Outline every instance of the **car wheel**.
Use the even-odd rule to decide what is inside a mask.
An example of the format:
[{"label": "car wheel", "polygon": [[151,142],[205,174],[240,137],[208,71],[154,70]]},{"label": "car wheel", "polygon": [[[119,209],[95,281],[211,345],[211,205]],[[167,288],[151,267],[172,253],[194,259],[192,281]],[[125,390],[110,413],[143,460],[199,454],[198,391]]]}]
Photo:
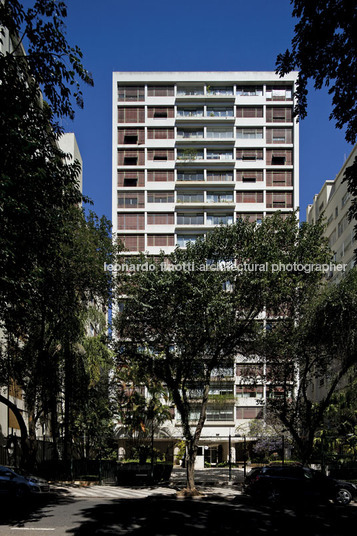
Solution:
[{"label": "car wheel", "polygon": [[275,505],[279,503],[281,501],[282,497],[281,491],[275,487],[272,487],[268,489],[266,493],[266,499],[270,504]]},{"label": "car wheel", "polygon": [[341,488],[336,491],[336,493],[334,499],[334,503],[338,505],[347,505],[351,502],[352,498],[352,494],[346,489],[345,488]]}]

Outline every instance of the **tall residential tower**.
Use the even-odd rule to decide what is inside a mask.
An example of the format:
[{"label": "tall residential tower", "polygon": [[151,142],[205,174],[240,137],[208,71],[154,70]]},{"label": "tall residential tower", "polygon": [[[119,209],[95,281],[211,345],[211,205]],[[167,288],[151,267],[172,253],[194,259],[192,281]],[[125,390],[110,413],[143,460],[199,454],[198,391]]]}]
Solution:
[{"label": "tall residential tower", "polygon": [[[278,210],[286,215],[298,207],[299,185],[299,148],[298,125],[293,118],[293,102],[297,73],[291,73],[282,79],[272,72],[114,72],[113,77],[112,212],[113,230],[131,253],[144,252],[154,255],[161,251],[172,252],[177,244],[182,247],[219,223],[230,224],[243,216],[256,221]],[[236,366],[214,389],[233,396],[222,409],[209,408],[202,440],[206,437],[205,461],[226,457],[229,432],[263,414],[261,402],[267,395],[267,386],[246,386],[243,379],[244,366],[237,361]]]}]

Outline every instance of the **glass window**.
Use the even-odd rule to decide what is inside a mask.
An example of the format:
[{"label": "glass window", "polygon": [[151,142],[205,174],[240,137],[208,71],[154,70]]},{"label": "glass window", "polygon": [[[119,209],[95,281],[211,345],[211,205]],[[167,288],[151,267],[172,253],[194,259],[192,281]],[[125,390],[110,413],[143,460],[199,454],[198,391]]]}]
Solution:
[{"label": "glass window", "polygon": [[202,225],[204,222],[204,217],[203,213],[201,214],[188,214],[178,213],[177,216],[177,224],[180,225]]},{"label": "glass window", "polygon": [[207,107],[207,116],[210,117],[233,117],[234,113],[232,107]]},{"label": "glass window", "polygon": [[177,111],[177,117],[203,117],[203,108],[178,108]]},{"label": "glass window", "polygon": [[203,87],[197,86],[183,86],[177,88],[177,95],[181,96],[190,95],[194,96],[197,95],[202,95],[204,94]]},{"label": "glass window", "polygon": [[177,235],[177,245],[180,247],[186,247],[188,243],[195,243],[198,237],[198,235]]},{"label": "glass window", "polygon": [[233,158],[233,152],[230,150],[227,151],[223,150],[207,150],[207,159],[216,160],[232,160]]},{"label": "glass window", "polygon": [[207,202],[210,203],[232,202],[233,202],[233,193],[231,192],[210,192],[208,193],[207,194]]},{"label": "glass window", "polygon": [[253,129],[255,128],[238,128],[237,131],[237,139],[263,139],[263,129],[261,128]]},{"label": "glass window", "polygon": [[233,138],[233,130],[231,129],[217,128],[208,128],[207,131],[207,138],[217,138],[222,139],[229,138]]},{"label": "glass window", "polygon": [[228,215],[214,215],[211,214],[207,215],[207,224],[210,225],[218,225],[223,224],[227,225],[233,223],[233,216],[232,214]]},{"label": "glass window", "polygon": [[242,96],[262,96],[263,94],[263,90],[262,86],[237,86],[237,95]]}]

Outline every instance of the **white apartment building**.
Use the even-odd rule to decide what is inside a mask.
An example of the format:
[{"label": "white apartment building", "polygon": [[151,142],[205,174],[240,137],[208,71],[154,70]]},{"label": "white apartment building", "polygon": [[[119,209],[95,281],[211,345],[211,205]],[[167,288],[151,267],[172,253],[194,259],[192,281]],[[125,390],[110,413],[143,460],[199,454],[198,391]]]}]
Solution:
[{"label": "white apartment building", "polygon": [[[284,215],[297,209],[299,197],[299,125],[293,118],[293,102],[297,73],[291,73],[282,79],[273,72],[114,72],[113,76],[112,209],[113,232],[123,241],[129,253],[145,252],[154,256],[161,251],[172,252],[177,245],[183,247],[219,223],[230,224],[242,217],[257,221],[279,209]],[[214,463],[227,459],[229,435],[234,445],[242,442],[250,419],[262,416],[261,400],[267,396],[266,386],[254,387],[242,384],[242,366],[238,357],[234,368],[212,385],[212,395],[224,394],[227,402],[224,407],[209,407],[201,443],[205,460]],[[174,420],[172,434],[179,438],[181,432],[179,422]],[[241,430],[241,439],[234,436]]]}]

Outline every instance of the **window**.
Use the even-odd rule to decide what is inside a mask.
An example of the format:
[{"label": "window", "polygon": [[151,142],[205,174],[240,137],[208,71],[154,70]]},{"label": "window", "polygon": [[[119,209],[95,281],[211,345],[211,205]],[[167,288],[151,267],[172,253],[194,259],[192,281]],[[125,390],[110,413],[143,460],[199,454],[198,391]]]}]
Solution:
[{"label": "window", "polygon": [[237,202],[238,203],[263,203],[263,192],[261,191],[245,191],[241,192],[237,192],[236,196]]},{"label": "window", "polygon": [[233,160],[233,154],[232,150],[219,150],[214,149],[210,150],[207,150],[207,159],[212,160]]},{"label": "window", "polygon": [[342,198],[341,203],[341,208],[343,208],[346,204],[348,201],[350,197],[350,193],[348,192],[346,192]]},{"label": "window", "polygon": [[266,112],[266,121],[269,123],[281,123],[292,122],[293,119],[292,114],[292,108],[290,107],[286,107],[281,106],[277,107],[267,107]]},{"label": "window", "polygon": [[202,95],[204,94],[203,87],[199,86],[183,86],[177,88],[177,95],[180,96],[195,96]]},{"label": "window", "polygon": [[202,160],[204,157],[204,153],[203,149],[194,149],[190,148],[192,149],[181,149],[177,151],[177,156],[178,160],[190,161],[195,160]]},{"label": "window", "polygon": [[143,171],[118,171],[118,187],[143,187],[145,184],[145,175]]},{"label": "window", "polygon": [[148,111],[147,114],[149,119],[160,119],[173,118],[174,116],[174,108],[172,107],[148,107]]},{"label": "window", "polygon": [[233,192],[207,192],[207,203],[232,203],[233,201]]},{"label": "window", "polygon": [[260,407],[242,407],[242,406],[236,408],[236,418],[241,420],[242,419],[251,419],[262,418],[263,416],[263,409]]},{"label": "window", "polygon": [[202,225],[204,222],[204,217],[203,213],[198,214],[182,213],[178,213],[177,216],[177,225]]},{"label": "window", "polygon": [[249,106],[237,106],[236,113],[236,117],[241,118],[262,118],[263,116],[263,107],[261,106],[255,106],[257,107]]},{"label": "window", "polygon": [[177,235],[177,245],[180,247],[186,247],[188,243],[195,243],[199,235]]},{"label": "window", "polygon": [[266,204],[267,208],[293,208],[293,196],[292,192],[266,192]]},{"label": "window", "polygon": [[208,225],[219,225],[223,224],[226,225],[233,224],[233,214],[226,215],[224,214],[207,214],[207,220],[206,220]]},{"label": "window", "polygon": [[225,118],[234,116],[233,108],[231,107],[220,107],[214,106],[216,107],[207,107],[207,117],[220,117]]},{"label": "window", "polygon": [[263,90],[262,86],[237,86],[236,94],[239,96],[262,96],[263,94]]},{"label": "window", "polygon": [[144,151],[145,150],[129,150],[119,149],[118,152],[118,165],[126,165],[131,166],[144,165],[145,160]]},{"label": "window", "polygon": [[266,99],[269,100],[291,100],[292,98],[292,89],[291,87],[283,86],[267,86],[266,93]]},{"label": "window", "polygon": [[118,144],[143,144],[145,141],[145,132],[143,128],[139,128],[134,129],[130,128],[118,128]]},{"label": "window", "polygon": [[292,186],[293,181],[292,180],[292,172],[290,171],[267,171],[266,176],[267,187],[268,186]]},{"label": "window", "polygon": [[188,117],[203,117],[203,108],[177,108],[177,117],[183,118]]},{"label": "window", "polygon": [[233,86],[211,86],[207,85],[206,87],[206,91],[208,95],[233,95]]},{"label": "window", "polygon": [[177,202],[180,203],[202,203],[204,200],[204,195],[205,194],[201,193],[182,192],[177,194]]},{"label": "window", "polygon": [[119,213],[118,216],[118,229],[123,230],[144,230],[144,213]]},{"label": "window", "polygon": [[177,138],[192,138],[203,138],[204,134],[203,128],[201,129],[178,129],[177,132]]},{"label": "window", "polygon": [[233,421],[234,419],[234,408],[232,407],[220,408],[212,408],[208,407],[207,410],[207,415],[206,417],[207,421]]},{"label": "window", "polygon": [[170,170],[149,170],[147,176],[148,183],[149,182],[167,182],[174,181],[174,172]]},{"label": "window", "polygon": [[219,172],[207,171],[207,181],[211,182],[215,181],[220,182],[232,182],[233,180],[233,172],[229,171],[221,171]]},{"label": "window", "polygon": [[233,138],[233,130],[228,128],[207,128],[207,138],[213,138],[222,139]]},{"label": "window", "polygon": [[282,150],[276,149],[267,149],[266,151],[266,155],[267,165],[292,165],[292,151],[289,149]]},{"label": "window", "polygon": [[263,139],[263,129],[261,128],[237,128],[237,139]]},{"label": "window", "polygon": [[263,398],[263,387],[261,386],[236,386],[236,394],[238,398],[254,398],[259,399]]},{"label": "window", "polygon": [[169,246],[174,246],[174,235],[158,235],[148,234],[147,241],[147,245],[150,246],[162,247]]},{"label": "window", "polygon": [[148,128],[148,139],[173,139],[174,137],[174,129],[172,128]]},{"label": "window", "polygon": [[261,149],[237,149],[237,160],[251,161],[262,160],[263,160],[263,150]]},{"label": "window", "polygon": [[268,128],[266,132],[266,137],[267,143],[272,144],[270,143],[291,144],[292,142],[292,129],[269,128]]},{"label": "window", "polygon": [[159,161],[167,161],[174,160],[174,150],[172,149],[148,149],[147,152],[147,158],[148,160]]},{"label": "window", "polygon": [[144,86],[122,86],[118,85],[118,100],[121,101],[144,101],[144,97],[145,95],[144,90],[145,90]]},{"label": "window", "polygon": [[148,89],[148,96],[151,97],[163,97],[174,96],[174,86],[164,85],[154,85],[150,86],[149,84]]},{"label": "window", "polygon": [[147,197],[148,203],[173,203],[174,201],[174,192],[148,192]]},{"label": "window", "polygon": [[230,395],[234,396],[234,389],[233,384],[225,383],[213,383],[209,388],[209,395],[212,396],[225,396]]},{"label": "window", "polygon": [[118,123],[145,123],[145,111],[144,107],[136,108],[138,107],[118,107]]},{"label": "window", "polygon": [[147,221],[148,225],[173,225],[174,223],[174,213],[148,213],[147,217]]},{"label": "window", "polygon": [[130,251],[143,251],[145,246],[145,238],[143,234],[141,235],[128,235],[118,234],[118,238],[123,242],[126,249]]},{"label": "window", "polygon": [[328,241],[329,239],[329,245],[330,247],[333,246],[333,245],[336,241],[336,229],[334,229],[334,230],[330,235]]},{"label": "window", "polygon": [[131,208],[135,209],[140,208],[144,208],[145,205],[144,200],[144,192],[140,192],[136,191],[132,192],[128,191],[118,193],[118,208]]},{"label": "window", "polygon": [[263,171],[261,170],[238,170],[236,174],[236,180],[239,182],[247,182],[245,183],[252,182],[259,182],[263,181]]},{"label": "window", "polygon": [[204,173],[202,172],[197,172],[193,171],[191,172],[178,172],[177,176],[177,180],[180,181],[204,181]]},{"label": "window", "polygon": [[340,237],[347,228],[348,226],[348,217],[346,214],[338,224],[338,237]]}]

